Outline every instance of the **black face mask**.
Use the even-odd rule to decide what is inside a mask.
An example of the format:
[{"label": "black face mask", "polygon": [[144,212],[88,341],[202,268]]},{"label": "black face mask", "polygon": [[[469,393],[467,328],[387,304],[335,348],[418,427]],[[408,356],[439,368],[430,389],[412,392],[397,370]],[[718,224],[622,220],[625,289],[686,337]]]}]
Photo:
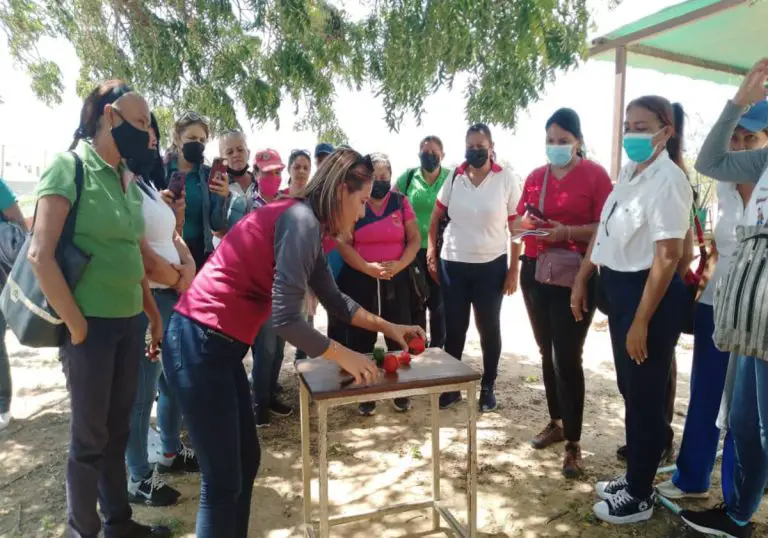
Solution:
[{"label": "black face mask", "polygon": [[236,170],[229,167],[227,167],[227,171],[230,176],[235,177],[241,177],[245,175],[248,171],[249,167],[246,165],[245,167],[239,170]]},{"label": "black face mask", "polygon": [[147,180],[151,180],[155,171],[159,164],[160,169],[162,170],[163,164],[156,149],[150,149],[149,152],[151,160],[144,162],[136,158],[126,159],[125,162],[128,169],[135,174],[140,176]]},{"label": "black face mask", "polygon": [[139,129],[130,124],[116,109],[113,109],[123,121],[120,125],[111,129],[111,133],[121,157],[128,162],[130,162],[129,167],[134,173],[141,173],[140,170],[144,170],[147,166],[151,167],[154,163],[156,153],[154,149],[149,147],[150,136],[148,132]]},{"label": "black face mask", "polygon": [[198,142],[188,142],[183,144],[182,151],[183,156],[186,161],[193,164],[202,164],[204,159],[205,144]]},{"label": "black face mask", "polygon": [[481,168],[487,163],[489,155],[489,150],[485,148],[479,148],[477,149],[467,149],[465,155],[466,160],[470,166],[477,169]]},{"label": "black face mask", "polygon": [[389,181],[385,180],[375,180],[372,187],[371,196],[374,199],[378,200],[382,199],[389,193],[391,189],[391,185]]},{"label": "black face mask", "polygon": [[440,161],[439,157],[435,154],[426,152],[420,153],[421,168],[427,172],[430,173],[437,169],[440,165]]}]

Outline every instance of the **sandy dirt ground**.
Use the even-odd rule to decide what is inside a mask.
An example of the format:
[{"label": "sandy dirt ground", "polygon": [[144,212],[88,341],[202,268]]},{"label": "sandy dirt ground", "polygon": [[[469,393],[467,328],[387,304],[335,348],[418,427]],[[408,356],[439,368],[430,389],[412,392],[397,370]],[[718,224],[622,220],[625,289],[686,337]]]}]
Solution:
[{"label": "sandy dirt ground", "polygon": [[[587,387],[583,445],[587,474],[582,480],[568,481],[561,476],[563,445],[535,452],[528,442],[548,421],[539,357],[520,295],[505,300],[503,311],[504,348],[497,389],[499,409],[478,419],[479,461],[479,528],[483,537],[680,537],[693,536],[676,517],[658,504],[651,523],[621,527],[603,525],[593,517],[594,481],[622,473],[622,464],[616,460],[615,449],[624,442],[623,405],[617,390],[606,320],[598,314],[584,350]],[[15,393],[12,410],[16,419],[0,437],[0,537],[65,537],[66,505],[64,471],[68,445],[68,399],[55,350],[33,350],[20,347],[8,332]],[[415,398],[411,412],[397,415],[385,401],[373,418],[361,418],[354,407],[336,408],[329,415],[330,495],[333,513],[364,510],[422,498],[430,494],[431,464],[427,398]],[[249,536],[260,538],[300,537],[302,494],[299,423],[297,413],[260,431],[263,464],[254,488]],[[442,493],[462,516],[465,503],[466,407],[465,403],[441,414]],[[193,536],[200,483],[195,475],[170,478],[169,483],[184,494],[178,505],[167,509],[135,508],[138,521],[169,524],[179,537]],[[338,527],[333,536],[349,538],[404,536],[429,529],[432,515],[427,510],[368,523]],[[677,445],[680,440],[687,407],[692,340],[684,336],[678,350],[679,372],[675,424]],[[298,409],[298,391],[292,362],[293,350],[288,348],[281,378],[285,399]],[[480,370],[482,364],[477,336],[473,328],[466,349],[469,364]],[[716,469],[710,500],[684,503],[685,507],[706,507],[721,502],[719,474]],[[768,509],[764,508],[756,519],[761,523],[756,536],[768,536]],[[317,500],[317,483],[315,479],[312,493]],[[318,325],[326,324],[321,314]]]}]

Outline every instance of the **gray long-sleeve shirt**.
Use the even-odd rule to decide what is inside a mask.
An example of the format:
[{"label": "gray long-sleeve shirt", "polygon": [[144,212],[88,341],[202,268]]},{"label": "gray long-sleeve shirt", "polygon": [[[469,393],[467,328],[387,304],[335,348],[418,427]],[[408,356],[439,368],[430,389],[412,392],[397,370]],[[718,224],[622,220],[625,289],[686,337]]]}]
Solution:
[{"label": "gray long-sleeve shirt", "polygon": [[699,153],[695,166],[696,170],[704,175],[720,181],[739,183],[756,183],[768,165],[768,149],[735,152],[729,151],[729,142],[741,116],[746,110],[742,107],[729,100],[723,111],[707,137]]}]

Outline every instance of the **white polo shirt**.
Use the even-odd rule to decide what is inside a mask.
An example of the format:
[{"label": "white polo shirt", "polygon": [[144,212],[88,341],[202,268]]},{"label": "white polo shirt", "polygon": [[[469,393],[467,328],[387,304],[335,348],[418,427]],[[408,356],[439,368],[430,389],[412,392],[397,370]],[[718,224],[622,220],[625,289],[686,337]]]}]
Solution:
[{"label": "white polo shirt", "polygon": [[618,181],[603,207],[591,258],[593,264],[624,272],[634,272],[649,269],[653,262],[656,242],[668,239],[683,239],[689,229],[693,198],[692,189],[685,174],[670,158],[664,150],[651,165],[641,173],[634,176],[638,164],[630,162],[622,170]]},{"label": "white polo shirt", "polygon": [[486,178],[477,186],[473,185],[466,173],[469,166],[465,163],[457,169],[455,180],[451,181],[451,175],[446,179],[437,197],[436,205],[447,210],[450,221],[444,232],[441,258],[447,261],[470,263],[486,263],[494,260],[508,252],[508,220],[514,216],[520,195],[519,181],[511,172],[494,163]]},{"label": "white polo shirt", "polygon": [[745,213],[745,205],[735,183],[717,182],[716,187],[718,202],[718,218],[714,233],[714,238],[718,253],[718,259],[712,276],[700,298],[700,302],[707,305],[714,305],[714,293],[720,281],[724,280],[730,270],[738,244],[737,231],[737,225],[741,223]]},{"label": "white polo shirt", "polygon": [[[142,208],[145,224],[145,237],[149,247],[161,257],[171,264],[181,264],[180,256],[174,244],[174,234],[176,226],[176,218],[174,212],[163,200],[160,194],[155,187],[143,181],[141,189],[142,195]],[[161,289],[168,288],[168,286],[151,281],[149,286],[154,289]]]}]

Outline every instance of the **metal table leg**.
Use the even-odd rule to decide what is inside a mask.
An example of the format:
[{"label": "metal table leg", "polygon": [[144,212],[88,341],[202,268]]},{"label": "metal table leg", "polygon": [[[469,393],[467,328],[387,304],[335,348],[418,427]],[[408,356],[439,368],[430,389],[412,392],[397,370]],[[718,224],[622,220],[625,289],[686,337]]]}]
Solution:
[{"label": "metal table leg", "polygon": [[319,402],[317,406],[318,411],[319,437],[319,493],[320,515],[320,538],[329,538],[329,517],[328,494],[328,472],[327,449],[327,417],[328,405],[324,402]]},{"label": "metal table leg", "polygon": [[310,453],[310,416],[309,393],[304,384],[300,382],[300,410],[301,432],[302,454],[303,490],[303,516],[305,528],[310,528],[312,525],[312,510],[311,487],[312,463]]},{"label": "metal table leg", "polygon": [[469,384],[467,388],[468,408],[468,437],[467,441],[468,449],[468,463],[467,498],[467,523],[469,538],[477,538],[477,443],[476,424],[477,410],[476,389],[475,382]]},{"label": "metal table leg", "polygon": [[440,500],[440,434],[439,411],[439,393],[433,393],[430,395],[431,407],[430,411],[431,415],[431,428],[432,462],[433,471],[432,482],[432,498],[434,503],[433,508],[433,529],[436,531],[440,529],[441,523],[441,518],[440,513],[437,508],[437,504]]}]

